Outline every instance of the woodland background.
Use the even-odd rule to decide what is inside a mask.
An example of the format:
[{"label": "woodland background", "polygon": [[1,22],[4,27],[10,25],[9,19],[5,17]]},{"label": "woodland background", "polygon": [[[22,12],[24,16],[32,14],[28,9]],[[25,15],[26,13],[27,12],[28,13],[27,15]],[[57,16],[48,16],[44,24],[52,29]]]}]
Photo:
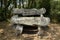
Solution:
[{"label": "woodland background", "polygon": [[51,18],[51,22],[58,22],[59,24],[60,20],[60,0],[0,0],[0,21],[8,21],[8,19],[10,19],[12,15],[12,9],[15,8],[21,8],[21,4],[22,2],[22,7],[25,8],[29,9],[34,8],[35,8],[39,9],[43,7],[46,8],[47,11],[45,15],[44,13],[44,16],[47,16]]}]

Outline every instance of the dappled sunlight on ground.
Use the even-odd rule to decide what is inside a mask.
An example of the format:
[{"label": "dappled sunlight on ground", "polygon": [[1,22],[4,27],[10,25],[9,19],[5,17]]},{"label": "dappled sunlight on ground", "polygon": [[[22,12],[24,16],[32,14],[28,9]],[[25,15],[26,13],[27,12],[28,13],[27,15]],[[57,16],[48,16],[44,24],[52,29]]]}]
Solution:
[{"label": "dappled sunlight on ground", "polygon": [[42,37],[37,35],[36,33],[34,34],[25,34],[23,33],[22,35],[18,36],[15,35],[15,32],[9,23],[0,23],[0,40],[60,40],[60,24],[55,24],[51,23],[49,26],[49,29],[47,30],[45,30],[44,34],[43,32],[44,36],[42,36]]}]

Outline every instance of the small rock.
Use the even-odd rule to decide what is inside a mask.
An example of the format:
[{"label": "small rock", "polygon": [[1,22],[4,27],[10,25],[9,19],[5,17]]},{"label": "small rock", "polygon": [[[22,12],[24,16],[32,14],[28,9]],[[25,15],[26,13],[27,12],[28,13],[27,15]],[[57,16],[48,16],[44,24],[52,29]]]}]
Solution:
[{"label": "small rock", "polygon": [[3,29],[0,29],[0,30],[1,35],[4,31]]}]

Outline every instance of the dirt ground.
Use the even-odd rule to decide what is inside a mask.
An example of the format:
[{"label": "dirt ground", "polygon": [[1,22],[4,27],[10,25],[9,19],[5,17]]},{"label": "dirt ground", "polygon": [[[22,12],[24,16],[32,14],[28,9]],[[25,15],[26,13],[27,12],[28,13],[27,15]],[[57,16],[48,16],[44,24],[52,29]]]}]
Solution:
[{"label": "dirt ground", "polygon": [[43,35],[44,34],[43,36],[38,36],[36,32],[34,35],[31,31],[31,34],[25,33],[21,34],[23,35],[17,36],[16,37],[15,32],[11,26],[12,25],[6,22],[0,22],[0,40],[60,40],[60,24],[52,23],[48,25],[49,27],[49,29],[44,31]]}]

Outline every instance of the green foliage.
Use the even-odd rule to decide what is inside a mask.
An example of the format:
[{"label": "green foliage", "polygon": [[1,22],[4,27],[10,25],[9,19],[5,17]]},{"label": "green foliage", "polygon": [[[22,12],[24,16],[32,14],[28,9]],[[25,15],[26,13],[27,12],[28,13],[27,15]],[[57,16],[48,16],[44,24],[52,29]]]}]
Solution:
[{"label": "green foliage", "polygon": [[[4,1],[4,7],[1,7],[1,9],[0,9],[1,11],[0,11],[0,21],[7,20],[8,11],[9,11],[8,8],[11,2],[11,0],[8,1],[7,0],[3,0]],[[3,4],[1,5],[2,6]],[[3,2],[2,3],[3,3]]]},{"label": "green foliage", "polygon": [[53,22],[60,22],[60,17],[59,19],[60,15],[60,1],[57,0],[57,1],[52,0],[51,3],[51,11],[50,15],[51,13],[51,18]]},{"label": "green foliage", "polygon": [[40,7],[42,8],[43,6],[46,10],[46,14],[43,15],[50,17],[50,8],[51,10],[50,0],[42,0]]}]

